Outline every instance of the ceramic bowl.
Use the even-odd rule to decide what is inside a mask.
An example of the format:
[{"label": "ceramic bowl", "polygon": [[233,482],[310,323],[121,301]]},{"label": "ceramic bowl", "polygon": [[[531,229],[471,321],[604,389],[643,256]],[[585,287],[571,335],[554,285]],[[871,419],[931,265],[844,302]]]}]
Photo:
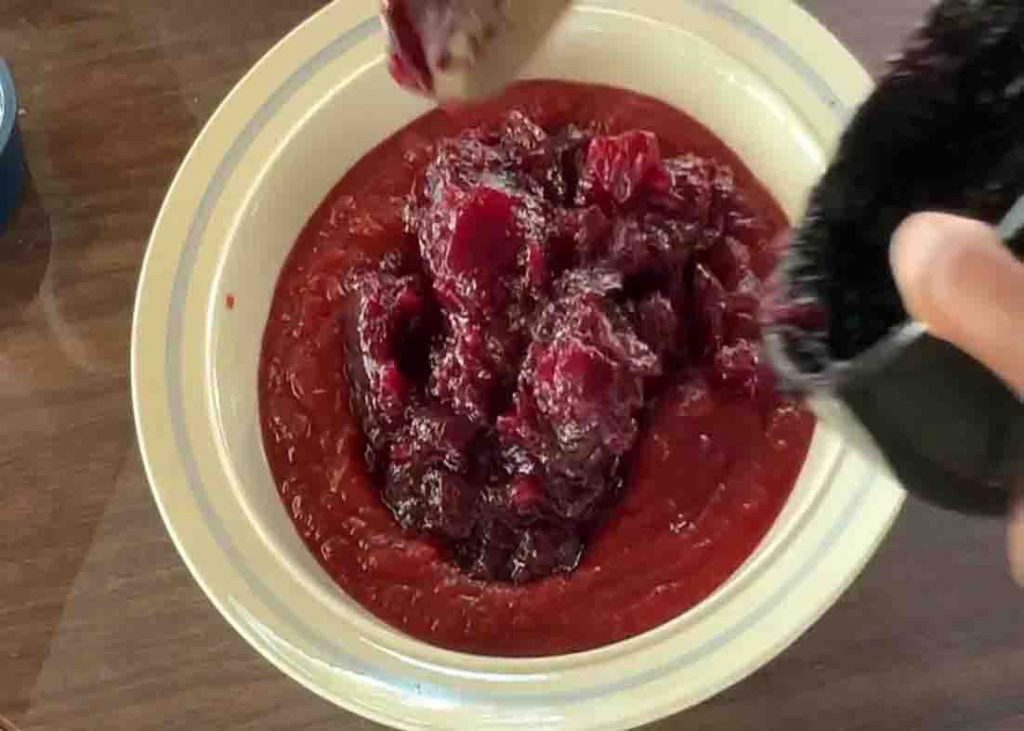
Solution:
[{"label": "ceramic bowl", "polygon": [[[138,434],[154,496],[172,539],[195,578],[226,619],[269,661],[312,691],[363,716],[401,728],[625,728],[670,714],[706,699],[757,669],[786,647],[827,609],[870,557],[899,509],[904,494],[882,469],[855,454],[834,434],[818,426],[803,472],[780,518],[754,554],[718,591],[685,615],[636,638],[591,652],[534,660],[487,658],[440,650],[404,635],[375,619],[336,587],[299,540],[279,500],[263,453],[258,420],[257,367],[262,335],[278,271],[302,226],[336,181],[370,148],[428,109],[427,102],[397,90],[386,73],[375,0],[338,0],[286,37],[239,84],[201,134],[173,183],[153,232],[140,283],[133,330],[132,383]],[[576,5],[526,72],[526,76],[601,82],[638,90],[674,104],[704,122],[738,153],[795,219],[850,111],[869,90],[869,78],[848,52],[807,14],[784,0],[603,0]]]}]

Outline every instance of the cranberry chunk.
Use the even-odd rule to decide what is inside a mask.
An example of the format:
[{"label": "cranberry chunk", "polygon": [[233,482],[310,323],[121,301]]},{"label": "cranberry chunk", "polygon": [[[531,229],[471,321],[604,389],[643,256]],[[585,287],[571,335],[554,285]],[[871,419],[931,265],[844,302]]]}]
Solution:
[{"label": "cranberry chunk", "polygon": [[514,381],[516,349],[513,337],[494,326],[489,329],[463,318],[452,318],[449,336],[441,341],[433,357],[433,364],[429,390],[431,395],[450,406],[454,411],[479,424],[485,424],[493,419],[496,403],[503,390],[507,390]]},{"label": "cranberry chunk", "polygon": [[730,236],[725,236],[705,252],[701,258],[728,292],[740,292],[754,294],[758,293],[762,284],[751,267],[752,257],[750,251],[736,239]]},{"label": "cranberry chunk", "polygon": [[737,395],[753,397],[758,393],[762,370],[760,349],[748,340],[741,340],[735,344],[725,346],[716,353],[712,373],[715,380],[719,385]]},{"label": "cranberry chunk", "polygon": [[684,325],[669,299],[660,293],[653,293],[636,304],[634,318],[636,330],[639,337],[661,360],[663,364],[675,363],[684,353]]},{"label": "cranberry chunk", "polygon": [[581,204],[595,203],[606,210],[627,205],[642,190],[661,193],[667,191],[671,181],[661,159],[660,148],[656,137],[649,132],[631,131],[619,135],[595,137],[590,143],[579,182],[577,202]]},{"label": "cranberry chunk", "polygon": [[690,259],[693,250],[694,234],[690,226],[653,213],[640,216],[627,216],[617,219],[609,238],[608,249],[602,262],[604,266],[617,270],[627,277],[638,278],[650,286],[659,288],[667,293],[675,290],[677,285],[683,282],[683,269]]},{"label": "cranberry chunk", "polygon": [[419,231],[421,255],[433,280],[433,287],[442,305],[463,312],[493,313],[504,305],[505,288],[502,279],[515,267],[522,240],[517,230],[514,197],[496,188],[480,186],[466,192],[454,187],[443,188],[437,204],[425,212]]},{"label": "cranberry chunk", "polygon": [[653,197],[656,206],[687,221],[703,226],[708,224],[713,197],[713,186],[716,170],[715,163],[699,156],[690,154],[672,158],[665,161],[664,166],[669,179],[668,189],[664,194]]},{"label": "cranberry chunk", "polygon": [[582,542],[580,536],[574,532],[554,525],[530,528],[522,533],[511,559],[511,578],[514,582],[521,583],[560,571],[572,570],[578,562],[582,548]]},{"label": "cranberry chunk", "polygon": [[414,386],[409,376],[400,366],[403,342],[416,340],[415,333],[426,325],[430,305],[420,280],[412,276],[400,277],[378,272],[363,272],[353,278],[343,312],[343,317],[347,342],[346,355],[346,371],[350,382],[354,407],[362,422],[365,435],[373,449],[384,449],[395,430],[402,426],[405,410],[410,402]]},{"label": "cranberry chunk", "polygon": [[499,433],[513,469],[534,469],[585,481],[604,472],[611,462],[629,452],[637,438],[637,416],[644,403],[644,380],[661,374],[660,360],[634,333],[623,313],[612,303],[593,292],[575,292],[552,303],[541,315],[535,330],[537,337],[530,347],[522,369],[512,411],[498,420]]},{"label": "cranberry chunk", "polygon": [[[407,528],[442,533],[451,538],[466,537],[452,533],[468,533],[467,521],[471,522],[472,503],[476,501],[473,486],[465,478],[473,474],[474,464],[470,450],[478,430],[465,419],[439,406],[417,408],[411,414],[406,427],[398,432],[389,453],[384,498],[400,522]],[[457,511],[446,517],[440,514],[450,510]]]}]

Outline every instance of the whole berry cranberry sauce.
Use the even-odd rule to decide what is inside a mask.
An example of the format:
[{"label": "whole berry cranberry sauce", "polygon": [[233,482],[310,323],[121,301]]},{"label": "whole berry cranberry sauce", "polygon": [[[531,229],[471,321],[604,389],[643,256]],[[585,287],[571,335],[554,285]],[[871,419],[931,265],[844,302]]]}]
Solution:
[{"label": "whole berry cranberry sauce", "polygon": [[388,624],[441,647],[500,656],[542,656],[596,648],[649,630],[694,606],[728,578],[756,547],[782,509],[807,453],[814,420],[778,394],[760,356],[757,311],[762,282],[778,257],[771,244],[787,224],[783,212],[733,153],[700,124],[661,102],[620,89],[538,80],[521,84],[479,108],[428,113],[374,149],[345,174],[303,231],[280,276],[265,334],[260,372],[260,403],[265,449],[283,501],[302,538],[341,588]]}]

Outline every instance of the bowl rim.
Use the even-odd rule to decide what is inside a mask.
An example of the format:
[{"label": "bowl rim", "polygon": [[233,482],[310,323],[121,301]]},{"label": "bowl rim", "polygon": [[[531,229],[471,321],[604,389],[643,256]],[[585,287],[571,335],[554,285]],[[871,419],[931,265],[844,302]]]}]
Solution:
[{"label": "bowl rim", "polygon": [[[282,48],[297,41],[311,27],[340,3],[335,3],[316,14],[288,36],[254,67],[224,102],[190,151],[171,187],[154,229],[140,279],[133,325],[131,358],[133,406],[143,460],[156,502],[169,532],[180,554],[199,584],[230,623],[259,650],[284,671],[318,693],[324,693],[300,676],[293,668],[282,667],[282,663],[262,650],[259,638],[254,638],[250,628],[244,626],[235,609],[226,606],[224,598],[205,582],[195,560],[185,543],[185,539],[181,531],[176,530],[161,492],[159,475],[152,457],[154,447],[152,430],[147,429],[143,403],[146,398],[144,365],[142,361],[140,349],[142,321],[140,314],[143,308],[147,282],[159,275],[154,262],[164,222],[172,213],[173,192],[183,185],[190,167],[190,162],[207,140],[210,127],[220,118],[228,113],[241,94],[256,85],[255,77],[265,71],[270,62]],[[731,14],[740,24],[756,35],[772,34],[751,15],[746,14],[736,8],[753,3],[724,3],[719,0],[691,0],[694,4],[716,8],[716,12]],[[334,43],[353,45],[372,35],[377,28],[375,18],[366,18],[361,21],[354,16],[355,23]],[[667,625],[663,625],[635,638],[593,651],[557,657],[579,657],[611,650],[615,648],[624,651],[631,648],[620,647],[649,636]],[[876,543],[884,536],[902,501],[901,494],[898,500],[892,500],[887,513],[879,524]],[[783,1],[776,4],[790,12],[804,16],[802,22],[811,24],[838,46],[837,42],[801,10]],[[549,663],[553,658],[519,660],[524,671]],[[614,7],[619,3],[609,0],[605,2],[588,3],[600,7]],[[855,496],[853,502],[865,499],[866,484]],[[694,612],[709,604],[717,593],[694,608]],[[440,651],[454,656],[477,657],[449,651]],[[866,552],[861,563],[866,562],[874,549]],[[863,73],[862,69],[847,55],[847,60]],[[388,722],[394,723],[394,718],[376,718]],[[796,56],[803,67],[811,67]],[[356,708],[357,712],[368,715],[364,709]],[[830,605],[829,601],[821,609],[822,613]],[[857,574],[856,570],[851,573],[850,579]],[[672,622],[688,616],[689,612]],[[771,655],[783,648],[779,646]],[[511,662],[503,657],[502,662]]]}]

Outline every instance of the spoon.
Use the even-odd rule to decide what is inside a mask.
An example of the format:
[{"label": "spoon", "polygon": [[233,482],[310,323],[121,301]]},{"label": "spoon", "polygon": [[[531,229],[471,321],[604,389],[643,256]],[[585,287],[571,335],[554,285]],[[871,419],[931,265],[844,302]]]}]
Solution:
[{"label": "spoon", "polygon": [[541,45],[572,0],[383,0],[381,16],[388,31],[391,49],[390,71],[401,86],[444,102],[466,102],[496,94],[511,82]]}]

